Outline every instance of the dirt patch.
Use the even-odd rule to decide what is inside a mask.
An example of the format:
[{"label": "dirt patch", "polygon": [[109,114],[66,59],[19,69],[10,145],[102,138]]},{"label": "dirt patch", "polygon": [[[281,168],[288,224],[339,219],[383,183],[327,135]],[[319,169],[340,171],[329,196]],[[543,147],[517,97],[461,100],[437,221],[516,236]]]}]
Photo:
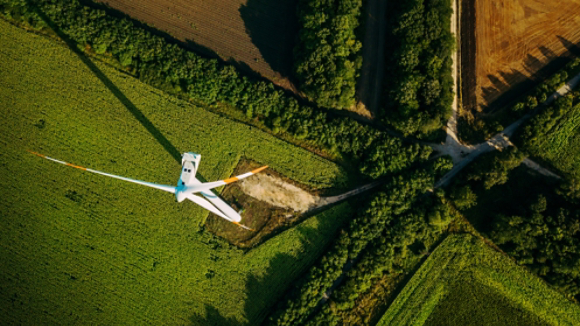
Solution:
[{"label": "dirt patch", "polygon": [[96,0],[126,14],[135,19],[167,33],[193,50],[207,56],[221,58],[248,72],[254,72],[291,91],[298,92],[289,78],[291,73],[293,58],[292,53],[298,29],[296,13],[297,0],[201,0],[197,1],[177,0],[173,1],[163,0]]},{"label": "dirt patch", "polygon": [[[254,229],[254,231],[245,230],[213,214],[208,215],[205,226],[211,232],[225,239],[231,243],[241,248],[251,248],[289,227],[297,223],[304,217],[303,213],[316,204],[319,199],[316,192],[281,175],[271,169],[267,169],[259,174],[235,183],[229,184],[222,193],[222,198],[238,211],[242,211],[242,224]],[[234,171],[233,175],[241,174],[261,166],[258,163],[242,159]]]},{"label": "dirt patch", "polygon": [[319,198],[293,185],[271,175],[265,174],[259,174],[251,178],[245,179],[240,182],[239,186],[243,192],[250,196],[263,201],[275,207],[286,209],[291,209],[296,212],[304,212],[315,205]]},{"label": "dirt patch", "polygon": [[[580,0],[564,0],[556,2],[548,0],[517,0],[483,1],[463,0],[462,23],[462,70],[465,74],[463,86],[464,108],[481,112],[489,113],[505,106],[524,91],[533,86],[563,66],[568,61],[561,56],[569,56],[578,49],[580,42]],[[475,70],[475,77],[471,74]]]}]

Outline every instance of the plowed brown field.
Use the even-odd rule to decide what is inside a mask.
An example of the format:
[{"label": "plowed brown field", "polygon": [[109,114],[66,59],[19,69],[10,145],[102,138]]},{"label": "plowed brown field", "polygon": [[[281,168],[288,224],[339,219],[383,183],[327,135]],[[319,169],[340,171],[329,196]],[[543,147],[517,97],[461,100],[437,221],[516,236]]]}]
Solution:
[{"label": "plowed brown field", "polygon": [[251,70],[285,88],[294,91],[294,87],[288,78],[292,68],[292,51],[297,33],[296,0],[96,0],[128,15],[133,18],[165,32],[195,50],[209,56],[218,56],[224,60],[230,62],[247,71]]},{"label": "plowed brown field", "polygon": [[[464,78],[464,109],[490,112],[502,107],[515,97],[562,66],[566,60],[561,58],[577,50],[580,43],[580,0],[562,0],[558,1],[548,0],[468,0],[463,3],[463,18],[474,20],[470,23],[462,22],[462,28],[475,27],[475,35],[464,32],[462,42],[467,42],[462,49],[466,50],[473,41],[475,45],[475,53],[464,53],[463,71],[467,74]],[[475,56],[475,76],[473,76],[473,61],[469,68],[465,56]]]}]

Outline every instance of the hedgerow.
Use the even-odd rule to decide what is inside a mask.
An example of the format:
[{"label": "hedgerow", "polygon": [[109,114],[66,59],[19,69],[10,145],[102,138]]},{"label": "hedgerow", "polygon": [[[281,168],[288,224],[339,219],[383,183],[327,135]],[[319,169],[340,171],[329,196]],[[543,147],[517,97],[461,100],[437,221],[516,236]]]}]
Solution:
[{"label": "hedgerow", "polygon": [[[350,279],[338,292],[338,300],[344,308],[351,307],[358,296],[364,292],[372,281],[386,269],[397,267],[388,264],[384,266],[381,264],[402,257],[394,252],[400,250],[407,253],[407,246],[416,242],[423,242],[427,248],[437,232],[441,232],[450,221],[451,215],[441,214],[437,205],[430,206],[426,203],[436,203],[421,198],[423,193],[433,187],[436,166],[435,162],[430,168],[408,171],[389,180],[381,191],[371,197],[360,212],[351,220],[346,228],[341,232],[329,251],[323,256],[319,263],[310,269],[286,296],[270,318],[270,325],[300,325],[306,322],[322,298],[323,293],[329,289],[342,273],[347,263],[356,264],[352,272],[348,275]],[[335,318],[334,314],[327,314],[320,320],[325,320],[324,324]],[[362,253],[370,246],[368,253]],[[386,250],[382,253],[379,247]]]},{"label": "hedgerow", "polygon": [[168,91],[184,94],[192,100],[206,105],[224,104],[241,111],[249,118],[266,126],[272,133],[290,135],[295,141],[303,141],[333,153],[347,157],[356,162],[361,172],[373,178],[396,171],[428,156],[431,150],[416,144],[407,146],[400,140],[368,126],[363,125],[350,118],[333,116],[327,112],[299,103],[297,99],[276,88],[273,84],[243,76],[232,66],[221,63],[215,59],[204,58],[145,30],[135,25],[131,20],[109,15],[104,11],[82,3],[77,0],[68,1],[64,0],[31,1],[21,0],[1,0],[0,5],[6,16],[26,21],[33,26],[43,28],[47,24],[59,30],[84,49],[88,47],[98,54],[110,55],[145,82]]}]

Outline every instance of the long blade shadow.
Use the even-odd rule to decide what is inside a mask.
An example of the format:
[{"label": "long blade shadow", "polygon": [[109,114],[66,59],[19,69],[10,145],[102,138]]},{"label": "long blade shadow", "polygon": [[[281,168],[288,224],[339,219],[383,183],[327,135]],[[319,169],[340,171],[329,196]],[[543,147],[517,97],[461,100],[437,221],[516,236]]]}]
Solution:
[{"label": "long blade shadow", "polygon": [[93,73],[117,98],[127,109],[143,126],[178,163],[181,164],[181,153],[171,143],[135,105],[131,102],[109,78],[86,56],[85,53],[78,48],[76,43],[60,30],[58,26],[38,8],[34,5],[34,9],[44,22],[65,42],[72,52],[76,54],[79,58]]}]

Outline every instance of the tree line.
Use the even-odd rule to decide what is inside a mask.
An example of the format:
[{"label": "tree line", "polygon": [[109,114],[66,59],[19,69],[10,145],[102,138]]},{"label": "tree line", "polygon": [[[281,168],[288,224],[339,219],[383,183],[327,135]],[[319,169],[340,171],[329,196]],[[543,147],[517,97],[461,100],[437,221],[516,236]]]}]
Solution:
[{"label": "tree line", "polygon": [[[45,16],[73,41],[86,51],[114,59],[141,80],[170,93],[184,96],[194,102],[206,105],[225,106],[243,113],[248,122],[259,125],[274,134],[282,134],[290,137],[295,142],[323,149],[328,153],[350,159],[362,173],[372,178],[399,171],[416,161],[425,159],[432,152],[429,148],[418,145],[409,145],[372,127],[364,125],[350,118],[334,116],[326,111],[300,103],[297,99],[270,83],[243,75],[232,66],[213,59],[202,57],[179,46],[138,26],[129,19],[107,14],[105,10],[74,0],[48,0],[44,1],[2,0],[1,9],[5,16],[23,22],[39,29],[47,28]],[[345,2],[344,8],[355,8]]]},{"label": "tree line", "polygon": [[412,0],[408,1],[388,1],[387,19],[388,29],[387,39],[385,87],[385,103],[382,121],[407,135],[424,137],[442,128],[451,114],[453,98],[452,55],[455,48],[455,41],[450,29],[452,9],[450,0]]},{"label": "tree line", "polygon": [[420,262],[436,245],[437,241],[445,237],[447,227],[455,216],[448,205],[442,191],[438,191],[433,195],[427,195],[420,199],[413,202],[412,207],[400,215],[393,214],[387,217],[387,225],[380,236],[373,239],[355,266],[349,271],[345,282],[333,292],[329,303],[316,313],[306,325],[331,325],[354,324],[368,324],[368,316],[362,315],[353,316],[352,310],[361,304],[359,299],[369,291],[382,276],[394,276],[411,272]]},{"label": "tree line", "polygon": [[359,17],[361,12],[362,0],[300,0],[298,4],[298,13],[300,29],[298,37],[298,42],[294,50],[294,71],[299,83],[299,88],[309,99],[326,108],[349,108],[355,104],[355,98],[356,82],[362,62],[362,56],[360,55],[361,43],[356,37],[355,30],[359,25]]},{"label": "tree line", "polygon": [[[429,248],[437,234],[443,231],[452,218],[449,212],[442,206],[440,198],[432,198],[424,193],[432,188],[435,175],[444,172],[449,166],[432,160],[425,168],[411,169],[390,178],[382,189],[367,200],[359,212],[339,234],[329,250],[322,257],[286,294],[265,324],[270,325],[302,325],[308,321],[324,294],[339,277],[347,264],[355,264],[353,270],[347,275],[348,281],[336,290],[337,296],[336,302],[343,308],[352,307],[355,301],[372,283],[381,273],[393,272],[405,264],[403,260],[421,252],[410,253],[409,246],[421,243],[425,248]],[[314,316],[312,320],[325,325],[332,325],[331,321],[337,316],[322,313]]]}]

